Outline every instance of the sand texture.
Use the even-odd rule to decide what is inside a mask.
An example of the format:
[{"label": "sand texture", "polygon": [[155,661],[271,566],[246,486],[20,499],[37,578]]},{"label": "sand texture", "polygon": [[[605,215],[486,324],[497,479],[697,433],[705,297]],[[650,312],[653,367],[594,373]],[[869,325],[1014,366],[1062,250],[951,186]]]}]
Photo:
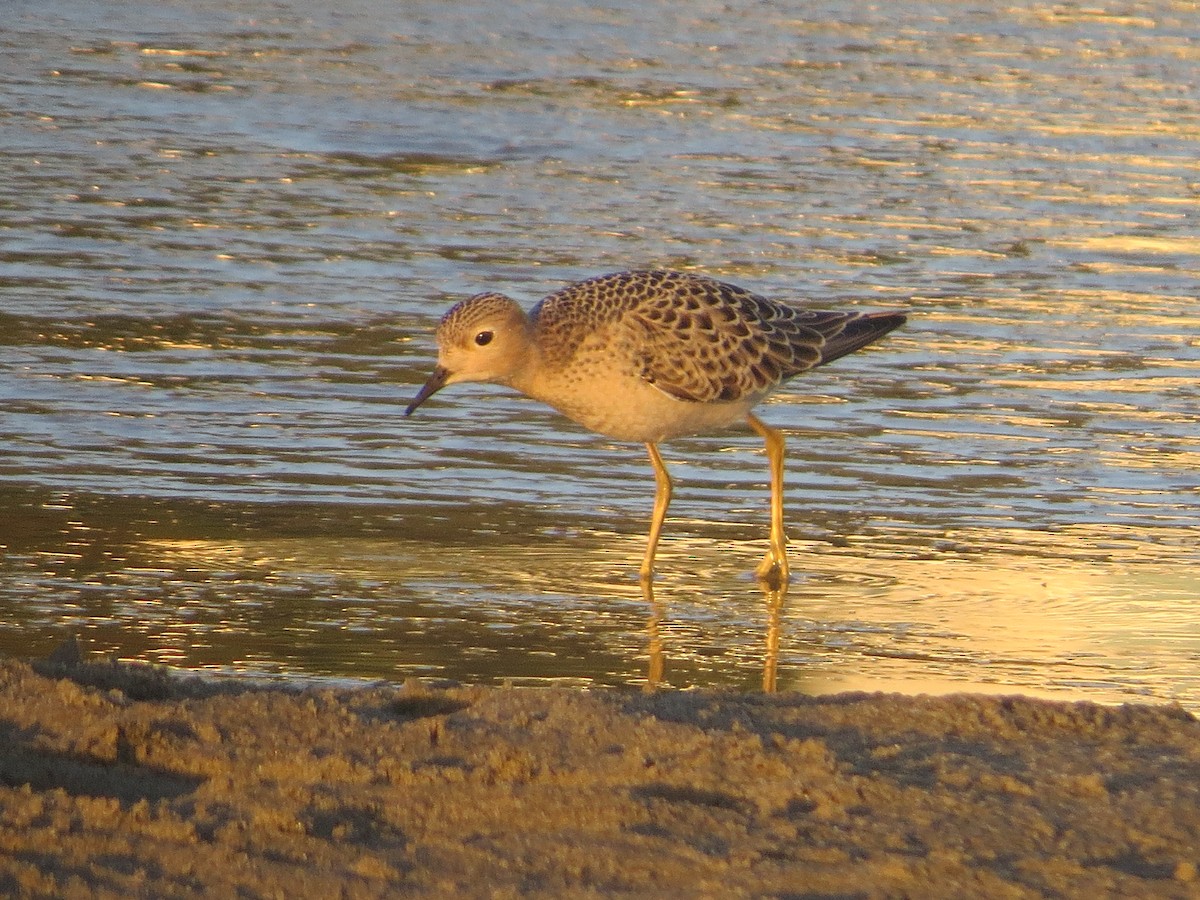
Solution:
[{"label": "sand texture", "polygon": [[1179,708],[1052,703],[1016,697],[857,695],[830,696],[429,686],[285,689],[243,682],[178,678],[142,667],[69,659],[47,662],[0,661],[0,894],[35,897],[691,897],[1199,897],[1200,886],[1200,722]]}]

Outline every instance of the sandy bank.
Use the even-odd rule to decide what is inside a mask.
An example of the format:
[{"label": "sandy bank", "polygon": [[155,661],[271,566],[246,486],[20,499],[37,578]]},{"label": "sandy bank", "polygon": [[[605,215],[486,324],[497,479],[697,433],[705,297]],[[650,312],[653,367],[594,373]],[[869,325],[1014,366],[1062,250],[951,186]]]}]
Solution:
[{"label": "sandy bank", "polygon": [[1105,707],[1000,697],[805,696],[427,687],[287,690],[174,678],[139,667],[77,662],[30,665],[5,659],[0,662],[0,894],[57,897],[707,896],[846,897],[1200,896],[1200,723],[1179,708]]}]

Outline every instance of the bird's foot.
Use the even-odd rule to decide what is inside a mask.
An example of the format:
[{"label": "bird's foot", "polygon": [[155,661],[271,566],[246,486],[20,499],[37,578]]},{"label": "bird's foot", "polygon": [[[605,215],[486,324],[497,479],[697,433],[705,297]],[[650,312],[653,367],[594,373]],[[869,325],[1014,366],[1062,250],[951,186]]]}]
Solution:
[{"label": "bird's foot", "polygon": [[790,574],[786,555],[778,555],[773,551],[769,551],[756,569],[756,575],[759,580],[766,583],[769,588],[776,590],[788,583]]}]

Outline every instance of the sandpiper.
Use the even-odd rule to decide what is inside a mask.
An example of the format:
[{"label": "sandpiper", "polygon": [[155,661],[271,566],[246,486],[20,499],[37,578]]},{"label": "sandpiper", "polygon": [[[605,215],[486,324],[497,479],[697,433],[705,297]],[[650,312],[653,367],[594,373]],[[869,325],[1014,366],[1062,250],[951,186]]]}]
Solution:
[{"label": "sandpiper", "polygon": [[503,384],[549,405],[590,430],[620,440],[644,442],[656,475],[656,495],[640,577],[647,585],[652,578],[656,551],[673,485],[657,446],[663,440],[721,429],[744,421],[763,438],[770,468],[771,508],[769,549],[756,571],[761,580],[787,582],[788,568],[783,520],[783,435],[753,414],[751,410],[791,377],[864,347],[905,322],[904,313],[812,310],[761,297],[742,288],[707,277],[674,271],[628,271],[596,277],[569,285],[543,299],[527,314],[515,300],[495,292],[480,293],[456,304],[443,316],[437,329],[438,357],[435,369],[406,410],[408,416],[442,387],[463,381]]}]

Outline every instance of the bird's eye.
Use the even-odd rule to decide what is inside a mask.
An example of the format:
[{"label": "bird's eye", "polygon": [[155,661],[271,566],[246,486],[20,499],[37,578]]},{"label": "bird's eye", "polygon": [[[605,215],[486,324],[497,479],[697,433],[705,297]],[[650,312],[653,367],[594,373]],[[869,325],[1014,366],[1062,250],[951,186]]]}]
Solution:
[{"label": "bird's eye", "polygon": [[474,340],[477,346],[485,346],[491,342],[494,336],[493,332],[489,330],[485,330],[476,334]]}]

